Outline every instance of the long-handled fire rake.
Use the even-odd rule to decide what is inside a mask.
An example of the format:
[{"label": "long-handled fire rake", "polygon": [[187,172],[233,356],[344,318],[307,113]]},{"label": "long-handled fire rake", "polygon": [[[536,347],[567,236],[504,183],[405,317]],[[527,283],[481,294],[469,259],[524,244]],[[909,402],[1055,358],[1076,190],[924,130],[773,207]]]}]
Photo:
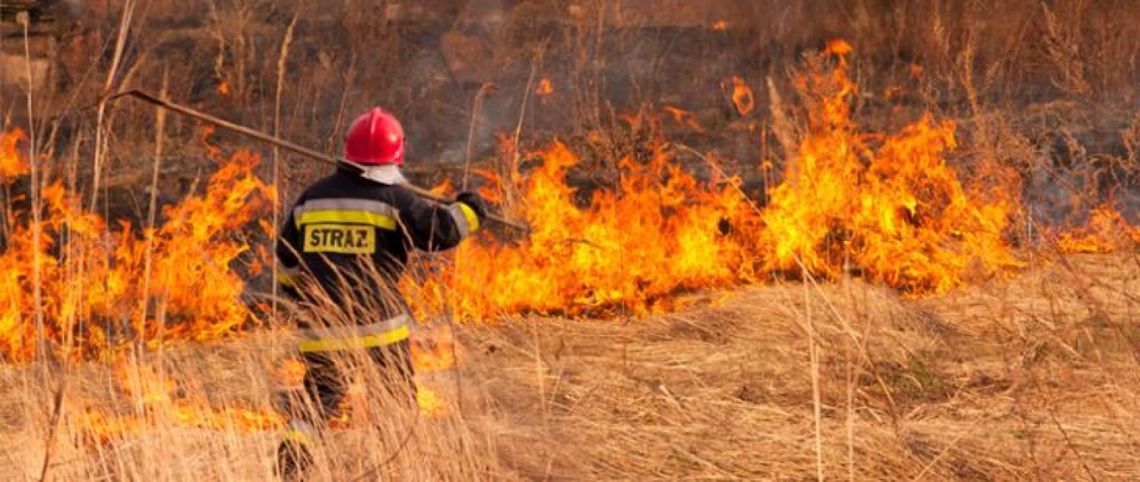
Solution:
[{"label": "long-handled fire rake", "polygon": [[[210,115],[183,105],[159,98],[141,90],[135,89],[117,93],[108,97],[106,101],[114,101],[123,97],[133,97],[153,105],[215,125],[220,128],[277,146],[288,151],[313,159],[342,167],[357,172],[361,171],[362,167],[347,160],[328,155],[270,135],[263,132]],[[449,203],[453,201],[421,187],[405,182],[402,186],[420,197],[442,203]],[[488,213],[486,219],[504,226],[529,233],[529,227],[496,214]]]}]

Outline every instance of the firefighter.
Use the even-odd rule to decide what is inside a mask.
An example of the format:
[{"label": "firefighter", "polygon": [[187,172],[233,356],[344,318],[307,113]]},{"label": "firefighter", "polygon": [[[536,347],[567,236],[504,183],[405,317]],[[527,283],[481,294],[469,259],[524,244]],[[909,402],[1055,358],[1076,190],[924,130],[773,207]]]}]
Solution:
[{"label": "firefighter", "polygon": [[281,267],[279,279],[284,292],[301,307],[299,325],[306,335],[298,348],[307,369],[303,388],[318,408],[316,418],[294,413],[278,451],[279,470],[284,478],[296,478],[311,461],[311,447],[324,424],[335,415],[346,390],[345,377],[334,368],[333,358],[346,351],[365,352],[391,379],[390,394],[414,404],[415,388],[408,343],[410,315],[395,286],[412,249],[434,252],[451,248],[477,230],[487,213],[486,203],[474,192],[461,193],[454,204],[444,205],[424,200],[400,185],[405,181],[400,169],[404,161],[404,131],[396,117],[380,108],[374,108],[354,120],[345,137],[344,158],[356,166],[338,167],[334,173],[316,182],[300,195],[282,228],[276,253]]}]

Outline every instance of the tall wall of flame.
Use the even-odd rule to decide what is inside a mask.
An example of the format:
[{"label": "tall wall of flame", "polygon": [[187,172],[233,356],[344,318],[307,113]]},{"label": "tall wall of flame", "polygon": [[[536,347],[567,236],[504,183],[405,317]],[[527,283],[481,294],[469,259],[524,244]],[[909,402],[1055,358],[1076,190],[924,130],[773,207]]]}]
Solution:
[{"label": "tall wall of flame", "polygon": [[[51,351],[65,356],[89,354],[133,340],[152,346],[171,339],[212,340],[232,332],[249,319],[249,309],[239,300],[246,283],[234,270],[233,261],[251,248],[232,234],[265,211],[274,192],[251,173],[258,156],[240,151],[211,176],[202,194],[190,195],[177,204],[164,209],[162,226],[140,231],[123,221],[111,227],[99,216],[81,208],[79,198],[57,182],[44,188],[41,222],[34,222],[30,206],[8,210],[6,244],[0,256],[0,351],[7,360],[25,360],[34,356],[41,339]],[[19,166],[27,163],[13,148],[0,153],[0,166]],[[39,300],[34,282],[39,279]],[[4,172],[24,172],[16,168]]]},{"label": "tall wall of flame", "polygon": [[913,294],[943,292],[963,283],[968,276],[992,276],[1019,265],[1004,235],[1018,205],[1018,199],[972,191],[945,161],[946,152],[955,147],[954,124],[925,117],[893,134],[862,134],[851,118],[850,103],[856,87],[847,76],[847,44],[836,41],[824,52],[827,60],[797,79],[800,88],[813,102],[807,131],[796,155],[787,162],[783,182],[769,193],[770,203],[762,209],[743,196],[731,179],[714,185],[700,182],[679,169],[660,148],[648,163],[623,160],[620,189],[595,193],[586,207],[578,207],[564,174],[579,161],[566,145],[556,143],[541,155],[545,163],[524,181],[523,212],[534,233],[527,239],[509,246],[487,239],[462,246],[455,256],[455,269],[410,295],[422,305],[441,306],[459,319],[489,319],[504,313],[532,312],[575,315],[609,310],[635,314],[653,310],[677,290],[748,282],[777,273],[833,276],[850,270]]}]

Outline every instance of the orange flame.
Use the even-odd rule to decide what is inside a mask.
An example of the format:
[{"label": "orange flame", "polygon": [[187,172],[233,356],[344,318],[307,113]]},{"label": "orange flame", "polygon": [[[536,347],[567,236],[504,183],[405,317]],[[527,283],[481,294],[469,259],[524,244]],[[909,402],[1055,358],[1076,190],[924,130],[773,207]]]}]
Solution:
[{"label": "orange flame", "polygon": [[712,30],[720,32],[726,31],[728,27],[728,22],[725,20],[716,20],[711,26]]},{"label": "orange flame", "polygon": [[843,271],[846,263],[853,263],[874,280],[916,292],[943,292],[959,285],[967,274],[991,275],[1018,264],[1002,236],[1015,205],[1008,198],[985,201],[968,193],[955,171],[946,164],[943,154],[956,146],[952,122],[935,122],[929,114],[895,134],[879,136],[877,149],[868,144],[870,137],[857,134],[850,118],[850,100],[856,89],[846,74],[845,55],[851,47],[840,40],[827,47],[840,63],[830,74],[814,73],[797,80],[802,89],[816,93],[818,104],[810,119],[810,133],[801,143],[798,155],[787,164],[784,182],[772,191],[770,204],[762,216],[766,227],[761,236],[767,268],[836,275]]},{"label": "orange flame", "polygon": [[1140,245],[1140,226],[1134,226],[1126,220],[1120,212],[1109,202],[1094,209],[1091,213],[1087,224],[1061,233],[1057,241],[1057,246],[1060,251],[1071,253],[1105,253]]},{"label": "orange flame", "polygon": [[165,377],[155,366],[151,365],[129,363],[124,359],[114,365],[113,374],[119,388],[126,396],[137,400],[144,405],[169,402],[172,400],[171,394],[176,388],[176,383],[171,379]]},{"label": "orange flame", "polygon": [[450,178],[446,178],[438,184],[434,186],[429,189],[430,192],[438,196],[445,196],[453,192],[454,188],[452,182]]},{"label": "orange flame", "polygon": [[116,414],[109,413],[105,406],[93,407],[81,407],[82,401],[72,401],[73,411],[69,418],[73,424],[94,440],[105,443],[144,431],[175,426],[218,430],[257,431],[275,430],[283,426],[283,417],[269,409],[250,409],[234,407],[214,408],[205,400],[189,398],[178,394],[178,384],[153,365],[127,362],[123,359],[113,368],[113,375],[120,392],[134,404],[136,410],[130,413]]},{"label": "orange flame", "polygon": [[549,78],[542,78],[536,88],[535,93],[540,96],[546,96],[552,94],[554,91],[552,83]]},{"label": "orange flame", "polygon": [[26,138],[24,131],[19,128],[4,132],[0,132],[0,181],[5,181],[25,174],[29,172],[29,165],[22,155],[17,149],[17,144]]},{"label": "orange flame", "polygon": [[295,358],[288,358],[281,361],[280,365],[273,368],[274,378],[279,386],[285,388],[297,388],[302,386],[304,377],[307,371],[307,368],[303,361]]},{"label": "orange flame", "polygon": [[198,136],[200,144],[206,149],[208,158],[215,160],[222,158],[222,152],[219,147],[210,142],[216,130],[215,126],[211,124],[203,124],[198,130]]},{"label": "orange flame", "polygon": [[447,407],[434,391],[424,386],[417,386],[416,398],[417,406],[422,413],[430,418],[434,418],[446,415],[448,411]]},{"label": "orange flame", "polygon": [[433,325],[421,325],[414,336],[410,351],[416,376],[416,400],[417,406],[422,414],[430,418],[436,418],[446,416],[449,412],[449,404],[427,384],[432,380],[432,373],[445,371],[455,368],[457,346],[455,342],[454,335],[450,325],[431,324]]},{"label": "orange flame", "polygon": [[829,42],[824,50],[824,54],[837,55],[835,56],[843,57],[851,53],[853,49],[851,45],[844,39],[836,39]]},{"label": "orange flame", "polygon": [[733,76],[731,80],[732,84],[732,89],[731,98],[738,112],[742,116],[746,116],[755,108],[755,102],[753,92],[749,86],[745,83],[743,79],[738,76]]},{"label": "orange flame", "polygon": [[484,199],[491,203],[497,204],[501,204],[505,198],[505,194],[502,188],[503,182],[500,176],[491,170],[475,168],[470,171],[487,182],[487,183],[476,190]]},{"label": "orange flame", "polygon": [[453,367],[455,362],[455,345],[454,336],[449,326],[443,325],[439,326],[422,326],[416,336],[417,342],[412,344],[410,351],[416,373],[427,373],[446,370]]},{"label": "orange flame", "polygon": [[[565,144],[557,143],[544,154],[544,165],[527,176],[522,204],[529,207],[524,214],[533,230],[529,238],[514,246],[485,242],[463,244],[455,257],[456,267],[449,272],[451,293],[458,293],[456,312],[462,318],[481,319],[494,313],[529,311],[575,314],[623,309],[636,314],[652,310],[656,301],[680,288],[722,285],[749,274],[744,247],[748,240],[725,234],[724,222],[739,218],[743,227],[748,203],[732,186],[710,190],[703,189],[698,181],[670,163],[667,153],[659,147],[648,164],[640,164],[632,159],[623,160],[619,192],[597,191],[588,207],[580,208],[574,204],[575,190],[564,183],[566,172],[580,161]],[[424,291],[444,291],[430,281]]]},{"label": "orange flame", "polygon": [[[110,225],[98,215],[82,210],[78,197],[56,182],[42,190],[45,212],[37,227],[28,212],[15,211],[9,224],[14,226],[0,259],[0,353],[8,360],[26,360],[34,356],[38,333],[34,319],[42,317],[45,340],[61,355],[74,356],[99,353],[139,338],[152,347],[173,339],[212,340],[232,333],[250,318],[249,310],[241,301],[245,283],[231,265],[250,248],[230,235],[267,207],[273,191],[250,172],[259,160],[256,155],[242,150],[211,176],[202,195],[192,195],[162,211],[165,223],[154,229],[135,230],[126,220]],[[39,274],[42,297],[38,305],[33,295],[36,270]],[[39,244],[34,243],[33,231],[40,231]]]},{"label": "orange flame", "polygon": [[[809,130],[796,155],[787,162],[783,183],[771,191],[769,205],[761,211],[740,193],[733,178],[724,183],[700,182],[674,164],[660,142],[648,161],[623,160],[617,189],[595,191],[586,205],[579,204],[576,189],[567,184],[566,173],[580,162],[569,146],[557,142],[538,156],[545,162],[517,186],[523,197],[517,206],[533,231],[528,239],[506,246],[487,238],[460,246],[453,269],[424,284],[420,291],[430,296],[414,297],[421,305],[439,303],[460,319],[487,320],[504,313],[531,312],[574,315],[639,314],[669,305],[669,295],[679,290],[714,287],[752,281],[771,272],[805,272],[832,277],[854,269],[869,278],[916,294],[947,291],[973,276],[993,276],[1020,265],[1002,235],[1018,204],[1014,200],[983,194],[965,184],[943,158],[956,144],[953,123],[936,121],[929,115],[893,134],[860,134],[850,116],[850,102],[856,88],[846,74],[849,44],[837,40],[826,51],[836,60],[832,69],[817,68],[798,78],[797,86],[815,100],[809,118]],[[665,110],[679,122],[691,122],[691,113],[669,105]]]},{"label": "orange flame", "polygon": [[688,111],[672,105],[668,105],[664,107],[665,111],[670,114],[675,121],[680,124],[685,125],[699,133],[704,133],[705,129],[698,123],[695,115]]}]

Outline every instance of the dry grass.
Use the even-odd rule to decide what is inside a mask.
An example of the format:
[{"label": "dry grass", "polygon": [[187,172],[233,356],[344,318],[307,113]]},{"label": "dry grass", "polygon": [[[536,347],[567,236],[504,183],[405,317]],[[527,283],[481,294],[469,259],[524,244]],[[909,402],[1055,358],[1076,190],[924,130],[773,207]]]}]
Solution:
[{"label": "dry grass", "polygon": [[[1140,266],[1094,258],[1077,261],[1073,273],[1058,264],[1003,282],[938,299],[904,302],[888,291],[852,281],[811,289],[806,302],[800,285],[755,287],[720,297],[709,306],[626,324],[542,320],[535,345],[525,327],[501,330],[479,340],[483,346],[498,346],[501,354],[482,357],[512,381],[498,386],[514,387],[508,399],[531,399],[531,411],[507,410],[515,421],[551,431],[547,441],[557,476],[598,478],[810,478],[815,476],[813,402],[805,316],[809,303],[819,337],[823,467],[828,478],[907,479],[921,475],[934,479],[1133,478],[1137,476],[1131,433],[1137,428],[1134,367],[1134,297]],[[546,387],[555,387],[540,403],[531,359],[540,352]],[[1087,289],[1086,274],[1108,286]],[[541,475],[542,459],[531,461],[531,475]]]},{"label": "dry grass", "polygon": [[[850,279],[818,286],[778,283],[694,296],[689,307],[672,314],[618,321],[520,318],[495,326],[466,326],[461,331],[459,368],[420,377],[449,403],[449,415],[438,418],[418,417],[370,398],[366,405],[374,426],[336,431],[318,457],[322,480],[375,479],[368,471],[378,466],[380,476],[415,480],[528,479],[803,479],[816,477],[816,425],[807,329],[809,311],[818,341],[820,468],[826,478],[883,479],[1133,479],[1140,476],[1134,432],[1139,428],[1136,313],[1140,266],[1135,254],[1058,258],[1010,280],[1000,280],[934,299],[904,300],[891,291]],[[113,388],[107,366],[86,364],[69,373],[64,433],[54,446],[51,480],[261,480],[271,477],[276,432],[188,428],[156,418],[141,431],[98,444],[84,438],[75,425],[80,400],[109,412],[134,413],[143,404]],[[146,361],[179,382],[176,397],[214,407],[268,408],[274,390],[272,373],[290,340],[288,333],[262,333],[232,344],[181,348]],[[4,435],[0,436],[0,467],[16,479],[31,479],[42,459],[50,393],[33,366],[5,371]]]}]

